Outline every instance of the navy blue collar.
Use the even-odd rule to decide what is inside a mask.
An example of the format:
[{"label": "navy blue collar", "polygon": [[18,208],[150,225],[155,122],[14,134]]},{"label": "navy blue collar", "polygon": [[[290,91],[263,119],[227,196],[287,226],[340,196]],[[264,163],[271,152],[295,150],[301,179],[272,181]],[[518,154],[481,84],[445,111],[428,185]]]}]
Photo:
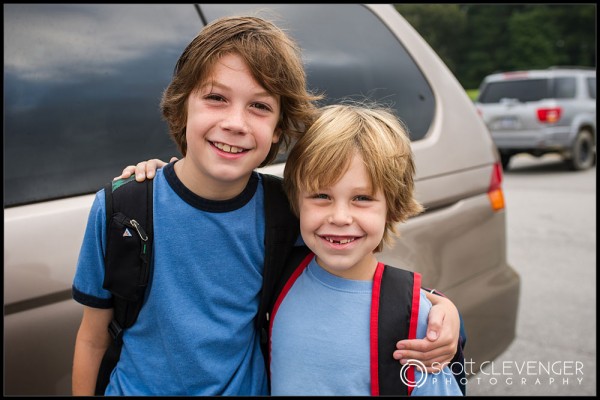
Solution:
[{"label": "navy blue collar", "polygon": [[233,198],[225,200],[212,200],[203,198],[197,195],[187,188],[176,175],[173,162],[163,167],[163,173],[169,185],[185,202],[198,209],[204,211],[217,213],[234,211],[243,207],[250,201],[256,192],[258,184],[258,173],[253,171],[247,184],[243,191],[238,195]]}]

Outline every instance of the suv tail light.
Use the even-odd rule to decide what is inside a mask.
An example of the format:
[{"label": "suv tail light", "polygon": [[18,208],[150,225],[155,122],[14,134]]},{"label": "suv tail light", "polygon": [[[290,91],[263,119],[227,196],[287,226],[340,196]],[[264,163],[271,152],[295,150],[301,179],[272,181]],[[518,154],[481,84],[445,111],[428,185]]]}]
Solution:
[{"label": "suv tail light", "polygon": [[545,123],[555,123],[560,119],[562,110],[560,107],[554,107],[550,108],[541,108],[537,110],[537,116],[539,121]]},{"label": "suv tail light", "polygon": [[505,205],[503,193],[502,188],[502,177],[503,179],[501,163],[498,162],[494,164],[490,185],[488,191],[488,197],[490,201],[491,206],[494,211],[498,211],[504,209]]}]

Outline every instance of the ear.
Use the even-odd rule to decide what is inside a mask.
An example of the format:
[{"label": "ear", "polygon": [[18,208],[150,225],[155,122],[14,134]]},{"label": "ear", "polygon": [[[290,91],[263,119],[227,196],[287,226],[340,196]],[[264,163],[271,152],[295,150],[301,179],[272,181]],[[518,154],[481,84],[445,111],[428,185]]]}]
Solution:
[{"label": "ear", "polygon": [[280,127],[276,127],[278,128],[275,128],[272,140],[272,143],[278,143],[281,137],[282,133],[282,129]]}]

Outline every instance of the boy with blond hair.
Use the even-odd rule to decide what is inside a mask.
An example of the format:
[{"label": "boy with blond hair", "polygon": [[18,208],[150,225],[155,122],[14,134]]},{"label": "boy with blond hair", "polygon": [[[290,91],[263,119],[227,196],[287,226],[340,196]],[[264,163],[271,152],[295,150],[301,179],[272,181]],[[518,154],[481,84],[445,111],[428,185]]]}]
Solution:
[{"label": "boy with blond hair", "polygon": [[285,270],[271,317],[271,386],[273,395],[341,395],[350,396],[381,395],[462,395],[457,382],[447,366],[428,376],[412,367],[388,362],[388,354],[378,354],[382,349],[393,348],[393,343],[380,347],[387,333],[393,332],[395,341],[402,330],[408,339],[424,338],[427,327],[427,318],[431,305],[420,285],[420,274],[398,269],[379,262],[376,256],[396,233],[396,225],[421,212],[424,208],[414,197],[414,180],[415,169],[409,138],[399,120],[389,111],[380,107],[345,104],[325,107],[320,116],[295,145],[287,160],[284,173],[284,187],[294,213],[299,216],[301,236],[308,249],[301,253],[301,263],[290,262]]}]

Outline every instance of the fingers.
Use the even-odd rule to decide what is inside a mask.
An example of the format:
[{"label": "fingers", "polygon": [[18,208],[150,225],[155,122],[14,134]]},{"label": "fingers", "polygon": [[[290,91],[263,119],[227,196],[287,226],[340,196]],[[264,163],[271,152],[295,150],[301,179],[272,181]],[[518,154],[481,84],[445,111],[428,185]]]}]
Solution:
[{"label": "fingers", "polygon": [[426,298],[431,299],[433,305],[428,316],[428,326],[426,335],[429,340],[438,342],[441,347],[449,344],[455,348],[458,344],[460,333],[460,316],[456,307],[449,299],[428,293]]},{"label": "fingers", "polygon": [[[147,179],[153,179],[156,173],[156,170],[161,168],[168,163],[158,159],[150,159],[152,160],[144,161],[140,162],[134,166],[130,165],[123,170],[121,175],[114,178],[113,180],[124,179],[128,178],[134,173],[136,181],[141,182]],[[170,162],[178,161],[178,157],[172,157]]]},{"label": "fingers", "polygon": [[441,333],[446,313],[442,307],[435,307],[435,306],[431,308],[428,319],[428,323],[426,337],[431,341],[437,340]]},{"label": "fingers", "polygon": [[155,169],[154,169],[151,174],[148,172],[147,165],[151,162],[149,161],[144,161],[137,164],[135,170],[135,177],[136,181],[140,182],[144,181],[147,176],[150,180],[154,175]]},{"label": "fingers", "polygon": [[130,177],[131,175],[135,173],[136,169],[136,166],[130,165],[123,169],[122,173],[120,176],[116,176],[113,180],[125,179]]},{"label": "fingers", "polygon": [[[156,170],[161,168],[168,163],[158,159],[151,159],[144,163],[144,168],[136,169],[136,180],[143,181],[144,176],[151,180],[155,176]],[[172,157],[170,162],[178,160],[176,157]],[[142,180],[138,179],[138,174],[141,179]],[[143,163],[137,164],[139,165]]]},{"label": "fingers", "polygon": [[413,359],[420,361],[428,368],[432,366],[450,362],[456,352],[459,336],[460,324],[460,320],[456,309],[452,302],[447,299],[434,299],[435,303],[429,311],[428,320],[428,326],[426,338],[422,339],[402,340],[397,343],[397,349],[393,354],[394,359],[400,360],[401,364],[405,364],[408,360]]},{"label": "fingers", "polygon": [[430,360],[449,357],[450,360],[456,351],[456,346],[450,343],[440,346],[439,342],[432,342],[427,339],[413,339],[409,340],[407,339],[398,342],[396,346],[397,350],[394,351],[394,358],[399,359],[408,358],[417,359],[424,362]]},{"label": "fingers", "polygon": [[[165,163],[157,159],[153,159],[141,164],[144,164],[140,170],[136,170],[136,180],[140,180],[138,178],[138,174],[142,181],[144,177],[151,179],[156,175],[156,169],[162,167]],[[156,165],[160,163],[160,166]]]},{"label": "fingers", "polygon": [[449,364],[452,360],[456,352],[460,333],[460,317],[455,306],[449,299],[428,293],[426,293],[427,298],[431,300],[432,306],[428,315],[427,333],[424,339],[407,339],[397,342],[396,347],[398,349],[393,352],[393,358],[400,361],[401,364],[407,364],[410,360],[414,360],[418,361],[425,366],[427,372],[436,373],[440,371],[442,367]]},{"label": "fingers", "polygon": [[427,339],[412,339],[399,341],[393,354],[393,358],[400,361],[403,365],[410,360],[418,360],[428,368],[428,372],[432,372],[429,368],[436,365],[447,363],[451,361],[456,351],[456,346],[451,343],[440,346],[440,342],[438,341],[433,342]]}]

